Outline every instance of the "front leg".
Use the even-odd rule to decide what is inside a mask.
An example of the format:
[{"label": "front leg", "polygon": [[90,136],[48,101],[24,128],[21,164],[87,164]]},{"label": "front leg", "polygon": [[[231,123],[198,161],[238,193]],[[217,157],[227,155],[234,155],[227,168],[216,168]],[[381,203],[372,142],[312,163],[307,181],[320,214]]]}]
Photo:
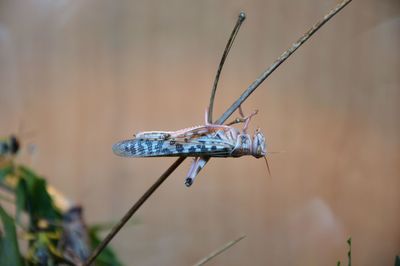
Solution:
[{"label": "front leg", "polygon": [[225,125],[229,126],[240,123],[245,123],[244,127],[243,128],[244,133],[247,130],[248,126],[249,123],[252,117],[255,116],[258,112],[258,110],[256,110],[248,116],[245,116],[241,107],[241,105],[240,105],[238,110],[241,117],[237,118],[230,122]]},{"label": "front leg", "polygon": [[246,133],[247,131],[247,129],[249,125],[251,118],[257,114],[258,112],[258,110],[256,110],[248,116],[244,118],[245,122],[244,120],[245,123],[243,127],[243,133]]}]

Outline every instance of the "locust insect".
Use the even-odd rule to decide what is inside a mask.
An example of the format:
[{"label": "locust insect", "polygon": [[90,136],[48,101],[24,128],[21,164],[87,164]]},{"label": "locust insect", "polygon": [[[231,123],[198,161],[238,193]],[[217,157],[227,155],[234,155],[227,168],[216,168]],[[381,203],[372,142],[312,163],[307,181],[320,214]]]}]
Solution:
[{"label": "locust insect", "polygon": [[[217,71],[211,95],[209,108],[206,112],[204,125],[187,128],[176,131],[151,131],[141,132],[135,135],[133,139],[125,140],[119,142],[113,145],[113,150],[116,155],[127,157],[168,157],[175,156],[194,157],[193,161],[185,181],[186,186],[190,186],[201,169],[204,168],[210,157],[239,157],[247,155],[251,155],[257,158],[264,157],[269,171],[269,167],[266,158],[266,144],[264,135],[258,128],[252,137],[247,132],[248,126],[252,117],[257,114],[257,110],[245,118],[239,105],[239,111],[241,118],[235,120],[227,125],[213,124],[211,120],[214,98],[223,64],[232,45],[240,26],[245,18],[245,14],[240,12],[237,22],[233,30],[226,46]],[[241,132],[232,125],[237,123],[245,123]]]},{"label": "locust insect", "polygon": [[[248,116],[244,117],[240,109],[242,117],[226,125],[208,124],[208,113],[206,110],[205,121],[205,125],[196,126],[176,131],[152,131],[140,132],[135,135],[133,139],[123,140],[113,145],[113,152],[117,155],[124,157],[167,157],[176,156],[195,157],[187,176],[185,184],[190,187],[197,174],[205,165],[204,160],[205,157],[238,157],[251,155],[257,158],[265,157],[266,153],[266,144],[264,135],[258,128],[252,137],[247,132],[248,126],[252,117],[257,114],[257,110]],[[237,123],[245,123],[241,132],[231,125]]]}]

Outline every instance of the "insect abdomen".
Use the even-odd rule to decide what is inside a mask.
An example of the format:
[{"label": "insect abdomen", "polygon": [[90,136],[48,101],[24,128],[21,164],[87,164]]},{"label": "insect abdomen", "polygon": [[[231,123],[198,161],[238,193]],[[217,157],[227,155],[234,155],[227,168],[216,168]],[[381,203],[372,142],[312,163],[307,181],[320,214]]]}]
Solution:
[{"label": "insect abdomen", "polygon": [[206,155],[216,157],[229,157],[231,150],[230,148],[212,142],[208,143],[200,140],[195,142],[179,142],[175,140],[160,140],[138,139],[133,139],[129,140],[124,140],[113,145],[113,152],[119,156],[128,157],[154,157],[185,156],[197,156]]}]

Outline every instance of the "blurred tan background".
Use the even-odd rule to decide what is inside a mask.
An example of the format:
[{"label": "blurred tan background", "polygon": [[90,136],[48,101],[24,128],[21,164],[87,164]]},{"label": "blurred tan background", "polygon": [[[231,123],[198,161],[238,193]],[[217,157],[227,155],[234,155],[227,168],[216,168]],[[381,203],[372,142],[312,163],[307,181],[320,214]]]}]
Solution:
[{"label": "blurred tan background", "polygon": [[[261,127],[267,136],[269,151],[287,151],[269,156],[272,177],[268,177],[264,161],[251,158],[212,160],[189,190],[183,184],[189,163],[188,159],[136,214],[141,224],[125,228],[111,243],[126,265],[190,265],[225,243],[243,234],[248,237],[208,265],[336,265],[337,260],[347,263],[347,237],[353,237],[353,265],[394,265],[395,254],[400,254],[400,72],[400,2],[395,0],[373,1],[354,1],[327,24],[272,75],[249,99],[243,107],[246,113],[259,108],[259,115],[252,121],[252,128]],[[22,137],[22,142],[36,144],[37,150],[32,157],[23,151],[18,160],[29,164],[70,197],[83,205],[88,222],[117,221],[125,212],[175,159],[171,158],[141,159],[118,158],[111,152],[113,142],[131,137],[133,133],[145,130],[174,130],[202,123],[217,65],[239,11],[246,11],[247,17],[225,65],[216,99],[215,119],[221,114],[264,69],[339,1],[332,0],[278,1],[177,1],[37,0],[25,1],[1,0],[0,8],[0,135],[7,135],[19,131],[34,131],[34,136]]]}]

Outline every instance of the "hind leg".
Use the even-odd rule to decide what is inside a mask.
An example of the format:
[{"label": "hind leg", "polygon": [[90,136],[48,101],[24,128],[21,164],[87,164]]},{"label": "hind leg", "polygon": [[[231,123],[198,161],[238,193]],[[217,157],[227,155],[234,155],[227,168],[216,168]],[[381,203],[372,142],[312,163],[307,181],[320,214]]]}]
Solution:
[{"label": "hind leg", "polygon": [[196,177],[200,171],[206,164],[208,160],[204,157],[195,157],[193,160],[185,181],[185,185],[188,187],[192,185]]}]

